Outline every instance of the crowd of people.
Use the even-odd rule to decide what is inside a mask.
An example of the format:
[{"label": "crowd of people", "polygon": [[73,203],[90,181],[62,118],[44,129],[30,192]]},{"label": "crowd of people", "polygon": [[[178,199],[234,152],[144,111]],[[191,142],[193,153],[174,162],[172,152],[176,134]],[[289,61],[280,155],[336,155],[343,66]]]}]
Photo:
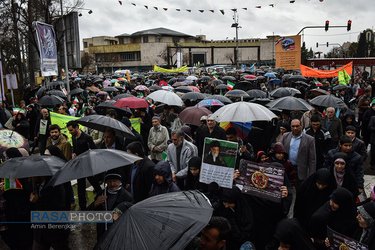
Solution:
[{"label": "crowd of people", "polygon": [[[106,76],[88,76],[83,80],[71,79],[70,89],[83,88],[83,92],[52,107],[44,107],[39,105],[34,92],[27,93],[27,101],[21,101],[17,112],[4,101],[0,106],[0,123],[2,127],[14,130],[30,141],[30,152],[14,148],[6,149],[2,160],[38,153],[57,156],[66,162],[91,149],[113,149],[125,151],[141,158],[133,164],[124,166],[99,175],[77,180],[78,210],[88,210],[114,211],[115,220],[134,204],[156,195],[187,190],[198,190],[208,197],[214,210],[210,223],[197,236],[200,240],[191,242],[186,249],[326,249],[332,244],[327,237],[327,227],[367,245],[371,249],[375,249],[375,198],[373,186],[370,194],[365,194],[364,163],[368,156],[367,149],[370,143],[371,170],[375,170],[375,103],[371,97],[375,91],[374,80],[355,77],[344,89],[334,90],[338,83],[335,79],[324,79],[320,88],[336,96],[346,103],[348,108],[313,106],[313,110],[272,110],[278,117],[270,121],[254,121],[250,132],[243,137],[235,127],[222,128],[212,115],[202,116],[200,126],[182,122],[178,115],[184,108],[195,105],[199,100],[184,100],[184,107],[165,105],[155,107],[130,109],[102,108],[100,104],[117,96],[116,92],[98,93],[85,89],[101,86]],[[68,249],[69,229],[36,229],[24,224],[1,224],[1,221],[27,221],[31,210],[51,211],[76,209],[76,201],[71,183],[53,187],[46,185],[51,177],[40,176],[29,179],[20,179],[23,189],[0,190],[0,234],[3,241],[12,249]],[[280,203],[242,193],[234,184],[232,189],[221,187],[215,182],[209,184],[200,182],[205,137],[238,143],[233,182],[239,177],[239,165],[241,159],[262,164],[285,168],[284,182],[281,187],[282,198]],[[264,77],[254,81],[243,81],[242,74],[238,72],[232,75],[236,84],[235,88],[244,90],[259,89],[263,94],[251,101],[260,103],[258,99],[267,101],[273,89],[291,87],[298,90],[297,97],[310,101],[314,96],[315,83],[305,80],[301,82],[290,81],[279,71],[277,84]],[[82,131],[75,119],[65,124],[72,138],[71,144],[59,125],[51,123],[50,111],[68,116],[83,117],[95,114],[104,115],[120,121],[133,132],[134,138],[121,138],[111,127],[102,132],[85,127]],[[167,85],[184,78],[183,74],[169,77],[162,74],[152,74],[147,77],[138,75],[130,81],[123,81],[123,92],[145,99],[153,90],[151,86],[171,88]],[[216,88],[220,83],[215,78],[223,78],[222,73],[210,77],[207,73],[206,78],[186,82],[208,96],[224,94],[230,90]],[[210,163],[216,165],[226,165],[219,152],[220,144],[215,140],[210,143]],[[87,181],[92,185],[96,196],[91,204],[87,204],[86,193]],[[97,239],[104,237],[107,226],[97,224]],[[132,125],[131,118],[138,118],[140,125],[139,134]],[[246,98],[230,98],[232,102],[250,101]],[[147,85],[148,89],[136,90],[137,85]],[[360,193],[368,199],[359,202]],[[44,91],[38,99],[48,94]],[[219,107],[209,107],[213,112]],[[101,185],[104,179],[105,185],[104,190]],[[55,85],[56,90],[62,85]]]}]

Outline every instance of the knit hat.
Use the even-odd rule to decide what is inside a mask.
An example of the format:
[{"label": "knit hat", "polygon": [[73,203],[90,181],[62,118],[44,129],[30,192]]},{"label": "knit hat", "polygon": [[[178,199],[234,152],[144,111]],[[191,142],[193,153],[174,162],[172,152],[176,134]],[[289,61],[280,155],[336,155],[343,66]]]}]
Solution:
[{"label": "knit hat", "polygon": [[107,174],[105,177],[105,182],[106,182],[110,180],[117,180],[121,181],[122,179],[121,175],[119,174],[114,173],[109,173],[111,174]]},{"label": "knit hat", "polygon": [[358,207],[358,211],[366,222],[368,228],[373,226],[375,223],[375,203],[373,202],[368,202],[363,205]]},{"label": "knit hat", "polygon": [[159,116],[153,116],[152,119],[153,121],[155,119],[159,121],[160,123],[161,120]]}]

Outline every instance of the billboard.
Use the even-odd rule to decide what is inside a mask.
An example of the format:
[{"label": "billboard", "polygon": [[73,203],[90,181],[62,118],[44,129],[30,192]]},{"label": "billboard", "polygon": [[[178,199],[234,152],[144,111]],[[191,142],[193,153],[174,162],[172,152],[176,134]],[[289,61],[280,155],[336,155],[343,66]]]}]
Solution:
[{"label": "billboard", "polygon": [[38,43],[38,47],[40,52],[40,69],[42,73],[42,76],[49,76],[58,75],[57,59],[56,38],[53,26],[40,22],[36,22],[36,31]]},{"label": "billboard", "polygon": [[[65,38],[67,50],[68,64],[69,69],[76,69],[81,68],[80,43],[79,38],[80,38],[79,33],[78,12],[72,12],[64,16],[65,28]],[[58,50],[59,60],[59,65],[61,68],[65,68],[64,51],[63,39],[62,38],[63,34],[62,32],[63,28],[62,23],[60,18],[56,25],[58,45],[59,51]]]},{"label": "billboard", "polygon": [[278,37],[275,43],[276,63],[276,68],[280,67],[286,70],[296,70],[300,69],[301,59],[301,37],[302,36],[298,35],[296,36]]}]

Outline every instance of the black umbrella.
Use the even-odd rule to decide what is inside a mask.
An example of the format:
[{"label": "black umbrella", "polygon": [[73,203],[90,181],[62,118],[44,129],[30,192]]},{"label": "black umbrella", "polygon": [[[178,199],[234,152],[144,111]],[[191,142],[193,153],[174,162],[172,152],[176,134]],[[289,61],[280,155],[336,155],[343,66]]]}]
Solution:
[{"label": "black umbrella", "polygon": [[257,76],[257,80],[265,80],[267,78],[264,76]]},{"label": "black umbrella", "polygon": [[106,116],[98,115],[89,115],[76,120],[78,123],[89,128],[103,132],[104,132],[108,129],[111,129],[115,131],[117,136],[122,137],[129,138],[133,138],[135,137],[133,133],[129,130],[129,128],[119,121],[115,119]]},{"label": "black umbrella", "polygon": [[178,82],[182,82],[186,80],[186,77],[181,76],[180,75],[177,79]]},{"label": "black umbrella", "polygon": [[275,108],[283,110],[299,110],[304,111],[311,110],[314,108],[304,100],[303,99],[290,96],[286,96],[286,97],[279,98],[270,102],[271,103],[265,104],[270,108]]},{"label": "black umbrella", "polygon": [[215,84],[218,85],[223,84],[223,81],[218,79],[214,79],[216,80],[212,80],[211,83],[211,84]]},{"label": "black umbrella", "polygon": [[293,96],[297,93],[299,92],[294,91],[293,92],[291,88],[281,87],[280,88],[274,89],[274,90],[270,92],[270,96],[276,98],[278,98],[288,96]]},{"label": "black umbrella", "polygon": [[313,105],[315,105],[325,107],[343,108],[347,108],[347,106],[342,99],[336,97],[332,95],[321,95],[314,98],[309,102]]},{"label": "black umbrella", "polygon": [[290,74],[284,74],[282,77],[283,80],[289,80],[291,76],[292,78],[292,75]]},{"label": "black umbrella", "polygon": [[178,79],[174,77],[172,77],[168,82],[168,84],[172,85],[173,83],[177,82]]},{"label": "black umbrella", "polygon": [[99,109],[102,109],[111,108],[115,109],[119,112],[117,113],[123,114],[127,113],[132,114],[132,113],[131,109],[127,107],[125,108],[120,108],[112,105],[117,101],[112,99],[113,100],[105,101],[103,102],[98,105],[97,105],[95,109],[99,111],[98,112],[100,115],[101,113]]},{"label": "black umbrella", "polygon": [[[265,105],[269,103],[270,102],[272,101],[268,98],[256,98],[256,99],[249,101],[251,102],[261,104],[261,105]],[[273,110],[271,109],[270,109],[271,111]]]},{"label": "black umbrella", "polygon": [[115,88],[120,91],[121,91],[125,90],[123,86],[112,86]]},{"label": "black umbrella", "polygon": [[100,83],[104,81],[103,79],[95,79],[94,78],[93,83]]},{"label": "black umbrella", "polygon": [[122,94],[120,94],[115,96],[112,100],[115,100],[116,101],[122,98],[135,97],[133,95],[126,93]]},{"label": "black umbrella", "polygon": [[246,92],[250,97],[251,98],[264,98],[266,97],[266,93],[261,90],[257,89],[254,89],[250,90]]},{"label": "black umbrella", "polygon": [[57,86],[64,85],[67,83],[64,81],[53,81],[51,83],[50,81],[47,85],[47,88],[55,87]]},{"label": "black umbrella", "polygon": [[221,101],[222,103],[229,104],[233,102],[227,97],[220,95],[211,95],[205,98],[206,99],[215,99]]},{"label": "black umbrella", "polygon": [[76,88],[74,89],[67,94],[70,95],[74,95],[79,94],[83,92],[84,92],[84,90],[80,88]]},{"label": "black umbrella", "polygon": [[148,88],[151,90],[163,90],[163,88],[157,85],[153,85]]},{"label": "black umbrella", "polygon": [[307,79],[301,75],[293,75],[287,80],[292,81],[303,81]]},{"label": "black umbrella", "polygon": [[348,87],[347,86],[343,84],[340,84],[334,87],[333,88],[334,91],[341,90],[346,90]]},{"label": "black umbrella", "polygon": [[170,107],[168,108],[174,109],[174,113],[180,113],[182,111],[182,107],[178,106],[172,106],[164,104],[160,104],[156,106],[154,112],[155,114],[159,114],[163,112],[165,107]]},{"label": "black umbrella", "polygon": [[249,97],[249,96],[245,91],[237,89],[233,90],[232,90],[226,93],[225,96],[228,97]]},{"label": "black umbrella", "polygon": [[175,91],[176,92],[180,92],[185,93],[192,92],[194,91],[190,88],[186,86],[180,86],[176,88]]},{"label": "black umbrella", "polygon": [[41,87],[37,92],[37,98],[40,99],[43,97],[46,91],[46,87]]},{"label": "black umbrella", "polygon": [[311,86],[309,84],[303,81],[296,81],[295,84],[300,84],[305,86],[307,87]]},{"label": "black umbrella", "polygon": [[37,176],[51,176],[55,174],[65,163],[65,161],[57,157],[53,156],[49,156],[43,155],[44,156],[36,155],[25,157],[19,157],[10,159],[6,161],[0,165],[0,177],[3,178],[11,178],[11,179],[32,177]]},{"label": "black umbrella", "polygon": [[201,81],[208,81],[212,79],[211,77],[207,76],[203,76],[201,79]]},{"label": "black umbrella", "polygon": [[66,98],[66,95],[64,94],[65,93],[59,90],[51,90],[47,92],[47,94],[57,96],[62,98]]},{"label": "black umbrella", "polygon": [[192,91],[194,92],[190,92],[185,94],[181,96],[181,99],[198,100],[202,100],[205,99],[205,95],[201,94],[203,93],[196,92]]},{"label": "black umbrella", "polygon": [[55,186],[75,179],[84,178],[96,175],[122,166],[129,165],[141,159],[135,155],[125,152],[121,150],[111,149],[91,149],[74,158],[66,163],[51,179],[49,185]]},{"label": "black umbrella", "polygon": [[222,90],[227,89],[227,85],[223,84],[219,84],[221,85],[217,85],[215,88],[215,90]]},{"label": "black umbrella", "polygon": [[131,250],[146,249],[170,249],[175,250],[184,249],[192,240],[208,223],[212,215],[213,210],[207,197],[198,191],[183,191],[163,194],[151,197],[132,206],[120,217],[102,238],[101,243],[100,241],[94,249],[127,249]]},{"label": "black umbrella", "polygon": [[228,80],[226,81],[230,80],[228,81],[234,81],[237,79],[235,77],[231,76],[225,76],[221,79],[224,80]]},{"label": "black umbrella", "polygon": [[38,103],[40,106],[51,107],[53,108],[54,107],[57,105],[61,104],[65,101],[63,99],[57,96],[51,95],[47,95],[49,96],[43,96],[38,102]]},{"label": "black umbrella", "polygon": [[107,92],[116,92],[119,90],[117,88],[113,87],[104,87],[100,90]]}]

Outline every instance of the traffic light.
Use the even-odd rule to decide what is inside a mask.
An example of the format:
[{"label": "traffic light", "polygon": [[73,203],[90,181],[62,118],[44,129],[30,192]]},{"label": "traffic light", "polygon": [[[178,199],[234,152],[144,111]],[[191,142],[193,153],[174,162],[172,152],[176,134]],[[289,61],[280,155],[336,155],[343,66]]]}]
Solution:
[{"label": "traffic light", "polygon": [[326,43],[327,47],[329,47],[329,42]]},{"label": "traffic light", "polygon": [[319,44],[317,41],[316,46],[318,49]]},{"label": "traffic light", "polygon": [[325,31],[327,32],[329,27],[329,23],[328,19],[325,23]]},{"label": "traffic light", "polygon": [[351,20],[348,20],[347,27],[347,31],[350,31],[351,30],[351,26],[352,22]]}]

